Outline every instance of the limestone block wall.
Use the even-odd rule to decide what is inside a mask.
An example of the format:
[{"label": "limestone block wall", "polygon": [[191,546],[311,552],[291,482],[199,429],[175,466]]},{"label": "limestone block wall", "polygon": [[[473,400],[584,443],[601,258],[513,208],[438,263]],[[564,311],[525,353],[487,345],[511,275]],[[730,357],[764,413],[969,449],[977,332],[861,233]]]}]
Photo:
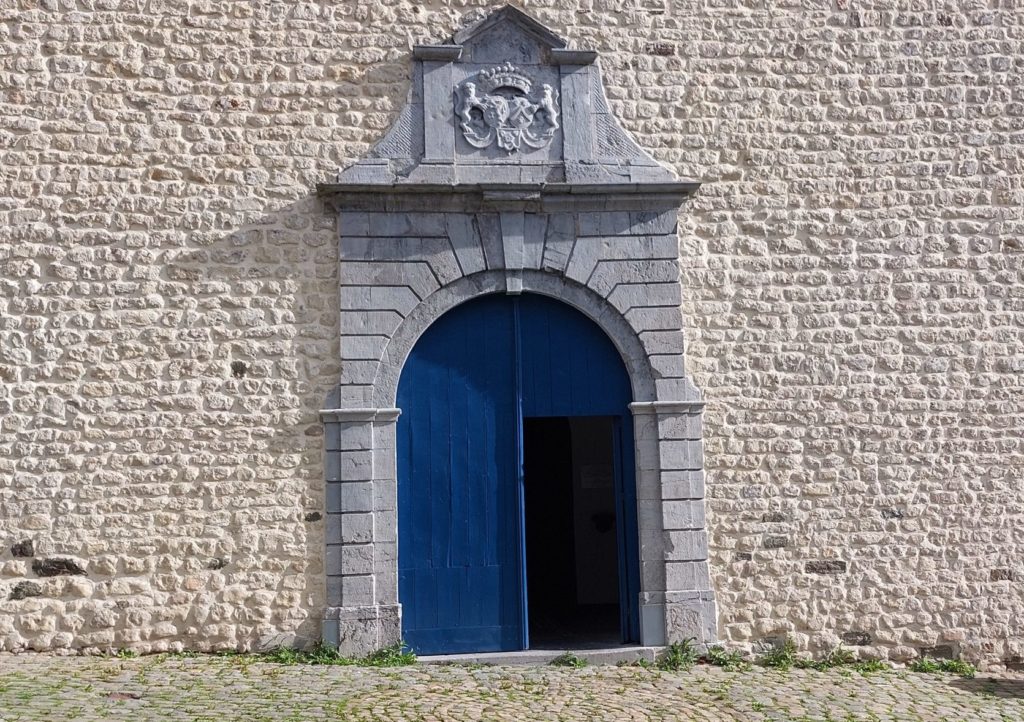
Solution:
[{"label": "limestone block wall", "polygon": [[[1015,1],[988,2],[553,0],[521,6],[574,44],[599,51],[612,111],[641,144],[684,176],[706,182],[679,221],[688,368],[705,394],[704,434],[712,576],[722,640],[746,646],[787,634],[814,651],[842,641],[898,659],[935,646],[987,665],[1021,658],[1024,413],[1024,98],[1022,92],[1024,17]],[[86,2],[0,0],[0,637],[0,649],[242,647],[317,636],[325,602],[323,428],[316,414],[340,374],[336,221],[313,191],[382,136],[406,98],[411,44],[437,41],[495,7],[482,2]]]}]

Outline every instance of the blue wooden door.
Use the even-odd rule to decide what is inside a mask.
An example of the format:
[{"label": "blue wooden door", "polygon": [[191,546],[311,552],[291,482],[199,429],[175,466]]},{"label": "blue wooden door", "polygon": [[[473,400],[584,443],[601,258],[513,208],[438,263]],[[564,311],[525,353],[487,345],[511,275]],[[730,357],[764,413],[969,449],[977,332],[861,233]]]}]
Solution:
[{"label": "blue wooden door", "polygon": [[545,297],[492,295],[463,304],[443,316],[426,331],[410,353],[400,379],[397,402],[402,411],[398,424],[399,598],[403,608],[403,638],[420,654],[513,650],[528,647],[524,558],[522,468],[522,416],[610,416],[616,418],[614,443],[620,460],[616,489],[619,524],[620,603],[624,641],[638,640],[638,559],[632,465],[632,420],[627,407],[631,397],[628,375],[614,346],[594,323],[570,307]]},{"label": "blue wooden door", "polygon": [[399,598],[403,606],[403,634],[408,645],[420,653],[448,653],[518,649],[524,644],[520,587],[517,414],[514,317],[503,297],[490,296],[456,308],[435,322],[414,346],[401,375],[397,400],[402,413],[398,422]]}]

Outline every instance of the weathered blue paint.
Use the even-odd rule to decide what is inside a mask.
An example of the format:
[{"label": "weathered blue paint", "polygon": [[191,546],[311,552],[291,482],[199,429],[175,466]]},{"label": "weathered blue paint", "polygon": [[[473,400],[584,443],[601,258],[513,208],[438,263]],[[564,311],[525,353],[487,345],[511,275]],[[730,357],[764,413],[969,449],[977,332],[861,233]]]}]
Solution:
[{"label": "weathered blue paint", "polygon": [[624,641],[637,640],[639,582],[630,385],[621,357],[600,328],[576,310],[546,297],[492,295],[473,300],[446,313],[425,332],[408,357],[398,387],[398,405],[403,411],[398,423],[399,599],[403,606],[403,636],[419,653],[449,653],[519,649],[528,647],[524,558],[522,468],[522,418],[544,416],[610,416],[616,418],[618,473],[616,488],[620,535],[620,594]]}]

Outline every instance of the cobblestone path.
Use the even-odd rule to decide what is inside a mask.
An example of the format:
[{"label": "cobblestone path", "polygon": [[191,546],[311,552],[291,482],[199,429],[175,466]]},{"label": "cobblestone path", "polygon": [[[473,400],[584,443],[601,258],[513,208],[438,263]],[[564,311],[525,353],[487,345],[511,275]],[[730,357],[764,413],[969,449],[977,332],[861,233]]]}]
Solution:
[{"label": "cobblestone path", "polygon": [[86,721],[291,722],[342,720],[355,722],[497,720],[528,722],[544,720],[736,720],[759,722],[763,720],[889,720],[908,721],[963,720],[1024,721],[1024,676],[964,678],[895,671],[864,675],[855,672],[798,670],[729,672],[701,665],[687,672],[662,672],[633,667],[594,667],[590,668],[413,666],[387,669],[274,664],[239,658],[157,656],[129,659],[0,655],[0,718],[3,722]]}]

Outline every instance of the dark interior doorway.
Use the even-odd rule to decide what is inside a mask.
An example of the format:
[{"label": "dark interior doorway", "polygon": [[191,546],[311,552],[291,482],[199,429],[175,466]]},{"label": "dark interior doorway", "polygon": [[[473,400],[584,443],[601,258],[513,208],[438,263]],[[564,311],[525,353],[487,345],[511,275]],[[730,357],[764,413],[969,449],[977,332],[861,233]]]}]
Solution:
[{"label": "dark interior doorway", "polygon": [[552,417],[524,419],[524,465],[527,601],[530,645],[533,649],[618,645],[624,639],[620,625],[618,548],[616,522],[614,428],[612,417]]}]

